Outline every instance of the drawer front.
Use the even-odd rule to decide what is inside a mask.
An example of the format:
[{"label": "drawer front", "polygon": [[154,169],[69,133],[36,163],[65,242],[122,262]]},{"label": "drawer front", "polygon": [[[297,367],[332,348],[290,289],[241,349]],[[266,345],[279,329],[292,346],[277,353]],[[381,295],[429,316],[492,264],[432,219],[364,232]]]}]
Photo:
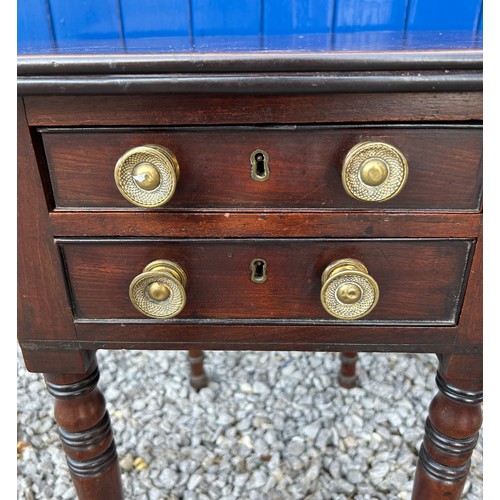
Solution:
[{"label": "drawer front", "polygon": [[[41,129],[56,206],[62,208],[104,208],[139,209],[123,197],[115,184],[114,171],[117,160],[130,149],[147,144],[161,145],[173,152],[179,163],[180,175],[172,197],[161,210],[234,208],[251,209],[271,208],[322,209],[386,209],[477,210],[480,205],[481,183],[482,135],[481,128],[449,127],[304,127],[282,128],[256,127],[160,129],[145,130],[129,129]],[[385,142],[400,150],[408,162],[408,179],[401,192],[383,203],[360,201],[347,194],[342,184],[342,165],[347,154],[355,145],[367,141]],[[251,153],[260,149],[268,154],[268,177],[264,182],[252,179]]]},{"label": "drawer front", "polygon": [[[397,324],[455,324],[460,307],[472,243],[467,240],[414,240],[402,239],[380,240],[304,240],[79,240],[61,239],[59,244],[64,257],[74,306],[75,317],[79,319],[148,319],[132,305],[129,296],[129,285],[149,263],[158,259],[167,259],[175,262],[187,273],[186,306],[175,318],[160,321],[174,321],[207,319],[218,320],[251,320],[270,319],[338,321],[323,308],[320,298],[322,273],[331,262],[345,258],[354,258],[362,262],[379,287],[380,298],[373,311],[363,318],[351,321]],[[251,280],[251,263],[255,258],[266,262],[266,280],[260,284]]]}]

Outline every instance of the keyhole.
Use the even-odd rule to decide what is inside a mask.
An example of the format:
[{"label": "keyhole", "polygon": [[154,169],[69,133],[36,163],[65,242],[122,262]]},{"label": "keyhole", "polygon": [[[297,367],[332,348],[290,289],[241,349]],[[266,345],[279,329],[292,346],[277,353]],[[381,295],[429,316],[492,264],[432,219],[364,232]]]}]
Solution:
[{"label": "keyhole", "polygon": [[253,259],[250,265],[251,275],[251,281],[258,284],[263,283],[267,280],[266,270],[267,266],[267,262],[263,259]]},{"label": "keyhole", "polygon": [[256,150],[252,152],[250,157],[251,165],[251,177],[253,180],[261,182],[267,180],[269,176],[269,155],[265,151],[261,150]]},{"label": "keyhole", "polygon": [[264,155],[262,153],[258,153],[255,157],[256,165],[256,172],[257,176],[262,177],[265,175]]}]

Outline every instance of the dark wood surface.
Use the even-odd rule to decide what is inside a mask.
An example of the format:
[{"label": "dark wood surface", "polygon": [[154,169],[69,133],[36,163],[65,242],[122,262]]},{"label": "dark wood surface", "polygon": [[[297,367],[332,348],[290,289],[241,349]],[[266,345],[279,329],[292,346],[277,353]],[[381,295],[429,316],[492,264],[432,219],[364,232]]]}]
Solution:
[{"label": "dark wood surface", "polygon": [[76,339],[66,282],[60,254],[52,237],[48,216],[48,208],[45,189],[47,179],[42,176],[39,170],[39,158],[36,157],[30,132],[27,126],[23,102],[19,98],[17,111],[18,135],[18,154],[17,185],[19,205],[17,216],[18,244],[18,273],[17,277],[18,309],[17,325],[19,338],[63,339],[67,340]]},{"label": "dark wood surface", "polygon": [[[180,165],[180,178],[173,198],[165,205],[165,209],[204,208],[243,208],[248,209],[277,208],[335,208],[355,210],[370,208],[381,209],[475,210],[479,209],[482,180],[482,132],[480,128],[458,127],[324,127],[278,127],[182,128],[161,130],[113,129],[42,129],[42,136],[57,207],[107,207],[136,208],[119,193],[114,180],[114,170],[117,160],[131,148],[148,144],[156,144],[166,147],[174,153]],[[366,141],[380,141],[397,147],[409,163],[409,178],[402,191],[394,198],[382,203],[364,203],[349,196],[342,187],[341,174],[343,161],[349,150],[357,144]],[[255,182],[250,175],[250,155],[256,148],[268,152],[270,175],[266,182]]]},{"label": "dark wood surface", "polygon": [[[375,309],[364,320],[401,321],[455,323],[461,302],[463,285],[467,276],[470,242],[462,240],[317,240],[288,240],[178,240],[64,241],[62,248],[73,300],[75,317],[88,319],[121,318],[127,319],[145,317],[131,305],[129,297],[129,284],[149,262],[158,259],[172,260],[179,264],[188,275],[187,304],[177,318],[194,319],[332,319],[320,303],[321,273],[332,261],[347,257],[357,259],[364,263],[380,287],[380,299]],[[255,285],[250,279],[250,262],[258,257],[267,260],[267,282]]]},{"label": "dark wood surface", "polygon": [[80,500],[107,499],[119,500],[123,498],[120,470],[111,424],[104,397],[98,386],[99,374],[94,354],[92,352],[88,370],[75,374],[46,372],[44,376],[49,393],[55,397],[54,417],[58,425],[58,433],[61,440],[74,486]]},{"label": "dark wood surface", "polygon": [[366,92],[384,92],[417,91],[425,92],[482,90],[482,50],[457,50],[443,51],[436,50],[420,51],[401,50],[389,52],[376,51],[336,52],[279,51],[216,53],[144,54],[140,56],[132,54],[57,54],[34,57],[21,55],[18,59],[18,91],[27,95],[80,94],[113,94],[182,92],[199,93],[247,93],[260,94],[279,93]]},{"label": "dark wood surface", "polygon": [[386,92],[389,86],[394,92],[419,91],[445,92],[450,91],[482,91],[482,71],[424,71],[413,70],[396,74],[385,72],[346,73],[340,71],[299,73],[269,71],[264,75],[257,73],[230,74],[216,73],[203,73],[194,76],[190,73],[139,75],[133,74],[89,75],[39,76],[35,78],[18,76],[18,88],[20,92],[32,95],[54,95],[54,89],[58,89],[57,93],[64,95],[90,95],[142,93],[172,93],[177,92],[210,94],[239,93],[243,94],[302,93],[313,94],[335,92]]},{"label": "dark wood surface", "polygon": [[190,368],[189,378],[190,384],[194,389],[198,391],[203,388],[208,386],[209,381],[207,375],[204,368],[204,352],[201,350],[188,350],[188,360]]},{"label": "dark wood surface", "polygon": [[451,70],[480,70],[483,66],[483,50],[453,49],[449,47],[442,50],[435,49],[423,50],[382,50],[342,52],[295,51],[233,52],[142,53],[112,54],[107,53],[81,54],[53,54],[19,55],[17,65],[18,75],[34,78],[43,75],[96,75],[124,73],[141,75],[152,74],[222,72],[229,73],[278,71],[283,72],[354,71]]},{"label": "dark wood surface", "polygon": [[[483,334],[483,235],[481,230],[474,249],[474,258],[473,258],[463,303],[460,313],[459,323],[460,333],[459,337],[461,342],[482,344]],[[467,367],[464,367],[464,371],[467,371]]]},{"label": "dark wood surface", "polygon": [[[78,341],[73,341],[74,345],[72,349],[61,349],[53,345],[47,345],[46,350],[43,346],[44,340],[36,339],[36,335],[34,340],[29,340],[25,343],[23,339],[19,339],[19,343],[22,349],[24,362],[27,370],[31,372],[44,373],[48,373],[52,371],[56,368],[59,373],[64,373],[68,374],[77,373],[82,373],[86,371],[91,362],[93,350],[83,350]],[[28,337],[36,332],[28,331],[25,333]]]},{"label": "dark wood surface", "polygon": [[383,238],[387,237],[440,238],[444,236],[452,238],[476,238],[480,231],[482,217],[480,213],[405,212],[384,210],[356,212],[340,211],[272,211],[268,210],[248,211],[225,210],[221,211],[168,211],[164,210],[116,211],[89,211],[57,211],[50,214],[51,228],[55,236],[115,237],[190,237],[194,238],[269,237],[338,237],[353,238],[364,237]]},{"label": "dark wood surface", "polygon": [[[56,417],[80,498],[121,497],[118,468],[101,393],[94,386],[95,349],[190,349],[194,376],[203,376],[202,349],[344,351],[344,382],[352,381],[355,351],[435,352],[439,354],[438,393],[432,402],[415,480],[414,499],[460,498],[481,419],[482,381],[482,236],[481,185],[482,55],[472,52],[421,57],[417,54],[384,55],[300,56],[290,65],[290,57],[207,57],[196,62],[191,55],[174,58],[84,58],[79,62],[62,56],[58,62],[25,58],[20,62],[18,135],[19,239],[19,339],[28,370],[45,372],[48,386],[57,399]],[[147,211],[127,205],[114,187],[113,170],[116,159],[130,147],[153,141],[174,149],[182,168],[177,192],[168,207]],[[375,138],[392,143],[406,154],[410,168],[408,184],[398,196],[386,204],[365,205],[346,196],[340,183],[341,158],[354,143]],[[321,273],[329,262],[342,257],[359,258],[380,286],[380,302],[369,316],[352,322],[334,320],[322,307],[319,296]],[[128,297],[129,282],[157,257],[175,260],[188,272],[187,305],[179,316],[170,320],[146,319],[133,308]],[[270,179],[262,184],[250,180],[249,154],[258,147],[270,153]],[[266,283],[251,283],[249,263],[257,257],[268,261]],[[90,447],[79,446],[90,431],[94,438]]]},{"label": "dark wood surface", "polygon": [[88,349],[154,349],[185,350],[189,349],[220,350],[248,350],[261,351],[276,350],[299,351],[335,351],[388,352],[482,353],[482,344],[461,344],[457,342],[459,329],[455,326],[401,326],[397,325],[385,326],[372,323],[340,323],[336,325],[331,322],[324,323],[320,321],[312,322],[275,321],[237,322],[199,320],[184,321],[172,319],[166,323],[153,320],[75,320],[79,340],[74,342],[56,341],[23,341],[22,346],[25,351],[33,352],[38,351]]},{"label": "dark wood surface", "polygon": [[[48,238],[125,237],[212,238],[248,238],[252,237],[297,238],[335,237],[340,238],[454,238],[476,240],[481,229],[480,184],[480,165],[478,146],[483,138],[478,120],[482,117],[481,92],[434,93],[359,94],[252,96],[210,96],[182,95],[140,96],[74,97],[68,96],[24,97],[31,126],[42,126],[46,142],[55,141],[62,152],[57,164],[70,175],[78,161],[57,140],[64,136],[86,161],[88,148],[75,143],[72,134],[90,142],[101,132],[103,126],[140,126],[144,135],[158,125],[201,125],[244,124],[245,134],[250,124],[308,124],[330,123],[329,127],[313,127],[325,136],[319,143],[314,171],[321,168],[328,133],[339,123],[352,122],[339,130],[356,132],[367,130],[393,134],[402,149],[414,140],[410,133],[414,131],[431,141],[437,154],[431,164],[420,159],[429,148],[413,145],[411,154],[418,176],[427,169],[432,179],[439,178],[438,191],[449,195],[433,199],[439,204],[446,198],[448,207],[433,209],[424,203],[410,211],[404,204],[404,198],[394,200],[395,205],[357,208],[355,202],[339,191],[346,204],[337,209],[287,206],[287,191],[275,188],[281,199],[276,206],[255,210],[255,193],[249,196],[248,207],[200,208],[180,206],[148,211],[141,209],[115,205],[110,190],[106,198],[111,207],[52,207],[52,194],[47,192],[49,213]],[[480,330],[460,329],[461,320],[456,331],[453,326],[445,336],[435,340],[436,349],[446,353],[455,348],[461,352],[480,349]],[[122,341],[128,346],[140,337],[148,347],[162,340],[146,321],[144,339],[133,325],[128,325],[127,332],[136,332],[119,340],[114,324],[100,324],[107,333],[99,347]],[[64,344],[71,349],[78,348],[80,342],[100,338],[89,331],[90,325],[77,320],[78,339]],[[405,339],[403,350],[410,350],[412,341],[418,349],[434,350],[431,336],[417,342],[417,326],[414,333]],[[470,311],[463,315],[471,325],[475,315],[473,286],[477,290],[476,271],[472,276],[473,284],[465,302]],[[351,341],[356,350],[377,349],[376,344],[362,334]],[[333,338],[323,338],[313,344],[329,349],[338,342],[345,342],[336,326]],[[429,321],[443,321],[444,304],[448,299],[445,292]],[[46,171],[37,129],[32,128],[42,175]],[[171,341],[178,345],[180,332],[188,325],[173,322]],[[107,137],[129,138],[136,134],[129,129],[120,128]],[[384,349],[397,350],[398,339],[389,336],[384,342]],[[52,169],[51,181],[64,189],[63,176]],[[188,129],[153,131],[161,135],[173,133],[180,138]],[[461,171],[459,183],[454,178],[441,175],[448,170]],[[280,140],[286,140],[289,130],[272,130]],[[196,349],[213,339],[201,333]],[[464,157],[472,159],[473,169],[466,168],[459,160]],[[230,336],[237,326],[229,323],[222,328]],[[78,127],[89,125],[98,129],[60,129],[69,125]],[[425,199],[432,199],[432,189],[420,195]],[[461,297],[452,315],[454,321],[461,305]],[[206,138],[221,136],[215,128]],[[221,139],[220,143],[227,150],[232,144]],[[443,338],[454,338],[453,346],[447,345]],[[286,336],[279,343],[291,348]],[[332,323],[331,319],[313,315],[317,319]],[[237,306],[241,314],[240,320],[244,321],[243,306]],[[418,185],[423,189],[426,183],[421,176]],[[269,342],[268,335],[257,337],[264,342]],[[186,345],[195,345],[196,339],[190,338]],[[284,173],[286,164],[282,159],[280,168]],[[300,127],[293,133],[307,134]],[[40,334],[39,338],[52,339],[50,335]],[[279,313],[273,317],[283,319],[286,315]],[[200,140],[197,149],[201,156],[202,145]],[[369,124],[359,128],[351,123]],[[260,130],[250,130],[251,134],[259,135]],[[224,332],[220,339],[231,340]],[[430,133],[441,134],[440,141]],[[465,191],[469,200],[463,205]],[[38,338],[33,332],[29,342]],[[137,262],[138,270],[146,264]],[[402,126],[394,127],[394,122],[400,122]],[[381,123],[390,123],[385,130]],[[105,161],[99,152],[99,161]],[[393,317],[389,321],[402,321]]]},{"label": "dark wood surface", "polygon": [[482,120],[482,92],[462,92],[435,93],[431,92],[371,93],[350,94],[338,93],[312,95],[308,94],[288,95],[214,95],[164,94],[108,96],[24,96],[29,125],[34,126],[145,126],[172,125],[223,125],[327,123],[389,123],[451,121],[469,121]]},{"label": "dark wood surface", "polygon": [[423,498],[436,499],[446,498],[457,500],[461,498],[471,463],[471,456],[479,438],[479,432],[482,422],[482,411],[481,404],[483,400],[482,383],[482,356],[466,356],[448,355],[441,356],[436,381],[439,390],[429,405],[429,415],[426,421],[424,439],[420,449],[414,484],[412,499],[419,500]]},{"label": "dark wood surface", "polygon": [[338,377],[338,382],[340,386],[349,389],[356,387],[357,380],[356,369],[356,364],[358,360],[358,354],[355,352],[341,352],[340,354],[341,366]]},{"label": "dark wood surface", "polygon": [[482,90],[482,50],[457,50],[397,51],[309,52],[269,51],[261,52],[201,53],[191,52],[176,54],[81,54],[21,55],[18,59],[18,93],[31,95],[76,94],[86,95],[183,92],[200,93],[253,93],[266,94],[279,92],[290,93],[355,92],[420,91],[428,92]]}]

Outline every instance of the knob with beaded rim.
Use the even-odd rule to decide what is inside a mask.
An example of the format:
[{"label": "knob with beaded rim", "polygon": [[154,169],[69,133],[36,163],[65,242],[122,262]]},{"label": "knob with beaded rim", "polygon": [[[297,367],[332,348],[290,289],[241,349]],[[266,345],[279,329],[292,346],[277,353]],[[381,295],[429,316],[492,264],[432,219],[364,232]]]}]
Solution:
[{"label": "knob with beaded rim", "polygon": [[114,174],[116,186],[125,199],[137,206],[147,208],[159,207],[167,203],[174,195],[180,172],[179,165],[174,153],[162,146],[154,145],[145,145],[132,148],[120,157],[116,164]]},{"label": "knob with beaded rim", "polygon": [[352,197],[358,200],[368,202],[384,202],[393,198],[403,189],[408,177],[408,163],[403,153],[393,146],[383,142],[366,141],[358,144],[349,151],[344,160],[342,170],[342,181],[345,191]]},{"label": "knob with beaded rim", "polygon": [[186,295],[185,288],[187,284],[187,276],[183,269],[176,263],[168,260],[160,259],[152,262],[147,265],[140,274],[133,279],[129,287],[129,296],[132,303],[136,309],[146,316],[153,318],[162,319],[172,318],[180,313],[186,304]]},{"label": "knob with beaded rim", "polygon": [[357,319],[365,316],[371,312],[377,304],[379,296],[379,289],[377,283],[368,273],[366,266],[358,260],[346,258],[334,261],[326,267],[322,274],[321,302],[324,308],[329,314],[338,319],[347,320]]}]

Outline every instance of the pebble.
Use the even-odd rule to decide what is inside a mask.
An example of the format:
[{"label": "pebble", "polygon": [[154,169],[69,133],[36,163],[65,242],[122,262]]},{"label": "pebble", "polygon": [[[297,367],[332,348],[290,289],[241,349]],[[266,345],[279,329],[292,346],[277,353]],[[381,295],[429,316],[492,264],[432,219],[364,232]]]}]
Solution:
[{"label": "pebble", "polygon": [[315,462],[310,466],[305,475],[305,479],[307,483],[311,483],[315,481],[319,476],[321,468],[321,464],[317,462]]},{"label": "pebble", "polygon": [[233,416],[226,413],[220,413],[217,417],[217,421],[216,419],[217,424],[219,424],[223,426],[231,425],[235,422],[235,418]]},{"label": "pebble", "polygon": [[334,482],[334,492],[337,493],[341,493],[345,494],[350,495],[355,491],[355,486],[349,482],[342,478],[341,478]]},{"label": "pebble", "polygon": [[133,470],[134,464],[134,459],[132,455],[130,454],[126,454],[120,461],[120,465],[123,471],[129,472]]},{"label": "pebble", "polygon": [[321,422],[317,421],[307,425],[303,428],[303,434],[311,440],[314,441],[319,432],[321,428]]},{"label": "pebble", "polygon": [[408,481],[408,474],[402,470],[398,469],[388,474],[387,479],[391,485],[395,490],[402,490]]},{"label": "pebble", "polygon": [[240,385],[240,389],[242,393],[248,394],[252,394],[254,391],[252,385],[248,383],[244,383]]},{"label": "pebble", "polygon": [[295,456],[299,456],[304,452],[305,448],[305,444],[304,440],[300,437],[293,437],[287,447],[287,449],[291,454]]},{"label": "pebble", "polygon": [[346,475],[346,477],[347,481],[355,485],[361,483],[364,479],[364,475],[358,470],[352,469],[354,470],[349,470]]},{"label": "pebble", "polygon": [[195,473],[190,477],[188,482],[187,485],[188,490],[192,491],[196,489],[197,487],[201,482],[203,478],[201,474],[199,473]]},{"label": "pebble", "polygon": [[234,485],[236,488],[240,488],[244,486],[247,481],[249,477],[249,473],[242,473],[244,474],[239,474],[235,475],[234,481]]},{"label": "pebble", "polygon": [[358,445],[358,441],[352,436],[347,436],[343,441],[346,447],[349,448],[356,448]]},{"label": "pebble", "polygon": [[370,469],[369,473],[371,481],[375,484],[380,484],[381,481],[385,479],[390,469],[389,463],[384,462],[379,462]]},{"label": "pebble", "polygon": [[[418,449],[422,440],[427,408],[436,391],[434,379],[438,359],[433,355],[419,354],[361,353],[358,365],[358,387],[352,390],[341,389],[337,382],[340,359],[333,353],[268,352],[207,352],[205,360],[210,386],[197,392],[190,388],[185,353],[172,351],[101,351],[97,352],[101,375],[100,387],[105,392],[119,456],[125,497],[137,500],[263,500],[344,500],[410,500]],[[54,423],[52,398],[48,395],[41,375],[27,372],[18,349],[18,440],[31,443],[17,461],[18,500],[72,500],[76,498]],[[482,436],[481,432],[478,445],[473,454],[471,471],[462,500],[480,500],[482,496]],[[146,468],[134,467],[134,458],[142,457]]]},{"label": "pebble", "polygon": [[266,483],[267,479],[267,477],[265,473],[261,470],[258,470],[253,472],[247,484],[247,488],[250,490],[254,489],[258,489],[264,487]]}]

